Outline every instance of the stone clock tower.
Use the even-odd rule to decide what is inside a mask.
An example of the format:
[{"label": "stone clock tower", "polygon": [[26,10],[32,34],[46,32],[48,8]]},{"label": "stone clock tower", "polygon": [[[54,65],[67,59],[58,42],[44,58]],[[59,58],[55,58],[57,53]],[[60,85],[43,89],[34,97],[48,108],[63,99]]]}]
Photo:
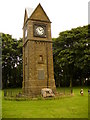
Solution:
[{"label": "stone clock tower", "polygon": [[39,4],[34,11],[33,11],[31,15],[29,9],[26,9],[25,12],[24,20],[23,33],[23,92],[25,95],[32,96],[40,95],[42,87],[43,88],[51,88],[53,91],[54,92],[56,87],[55,86],[54,74],[53,67],[53,57],[51,33],[51,23],[48,17],[40,4]]}]

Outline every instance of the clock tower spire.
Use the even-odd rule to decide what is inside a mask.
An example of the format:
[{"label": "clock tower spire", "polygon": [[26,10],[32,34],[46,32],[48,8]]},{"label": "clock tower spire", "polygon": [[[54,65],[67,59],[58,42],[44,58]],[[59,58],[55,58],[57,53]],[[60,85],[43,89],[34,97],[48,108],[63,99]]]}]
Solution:
[{"label": "clock tower spire", "polygon": [[56,87],[55,86],[54,74],[53,67],[53,55],[52,46],[51,29],[51,23],[47,15],[41,5],[39,4],[34,11],[30,14],[26,8],[25,13],[24,21],[23,32],[23,93],[26,95],[33,96],[40,95],[41,91],[41,89],[46,88],[51,88],[53,91],[54,92]]}]

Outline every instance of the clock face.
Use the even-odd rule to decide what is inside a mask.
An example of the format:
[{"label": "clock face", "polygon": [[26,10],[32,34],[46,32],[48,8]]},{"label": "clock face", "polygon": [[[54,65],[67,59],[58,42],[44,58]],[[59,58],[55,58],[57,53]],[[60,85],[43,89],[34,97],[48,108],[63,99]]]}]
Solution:
[{"label": "clock face", "polygon": [[36,28],[36,33],[41,36],[44,34],[44,28],[40,26]]},{"label": "clock face", "polygon": [[46,37],[46,25],[42,24],[34,24],[34,37]]}]

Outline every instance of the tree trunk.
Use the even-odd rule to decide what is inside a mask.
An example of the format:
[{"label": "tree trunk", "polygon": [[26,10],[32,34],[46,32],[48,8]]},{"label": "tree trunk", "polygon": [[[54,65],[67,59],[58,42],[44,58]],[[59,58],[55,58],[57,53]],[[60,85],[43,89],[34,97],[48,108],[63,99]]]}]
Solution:
[{"label": "tree trunk", "polygon": [[60,78],[58,81],[58,87],[60,87]]},{"label": "tree trunk", "polygon": [[73,93],[72,84],[72,78],[70,78],[70,82],[71,94]]}]

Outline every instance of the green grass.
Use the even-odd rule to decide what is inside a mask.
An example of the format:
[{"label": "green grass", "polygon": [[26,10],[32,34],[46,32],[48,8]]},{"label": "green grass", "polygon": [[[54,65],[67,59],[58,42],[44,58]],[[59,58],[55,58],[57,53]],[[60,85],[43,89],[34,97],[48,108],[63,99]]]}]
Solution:
[{"label": "green grass", "polygon": [[[88,89],[87,88],[83,88],[84,90],[84,96],[81,96],[80,93],[80,88],[74,88],[74,96],[63,96],[57,99],[40,100],[34,100],[18,101],[14,101],[16,100],[12,101],[3,99],[2,102],[2,117],[5,118],[88,118],[88,91],[87,93]],[[61,89],[58,89],[56,90],[60,92],[62,90],[63,92],[63,89],[59,88]],[[65,87],[65,92],[68,91],[67,87],[66,89]],[[18,91],[16,90],[14,89],[14,91]],[[20,89],[17,90],[20,91]]]}]

